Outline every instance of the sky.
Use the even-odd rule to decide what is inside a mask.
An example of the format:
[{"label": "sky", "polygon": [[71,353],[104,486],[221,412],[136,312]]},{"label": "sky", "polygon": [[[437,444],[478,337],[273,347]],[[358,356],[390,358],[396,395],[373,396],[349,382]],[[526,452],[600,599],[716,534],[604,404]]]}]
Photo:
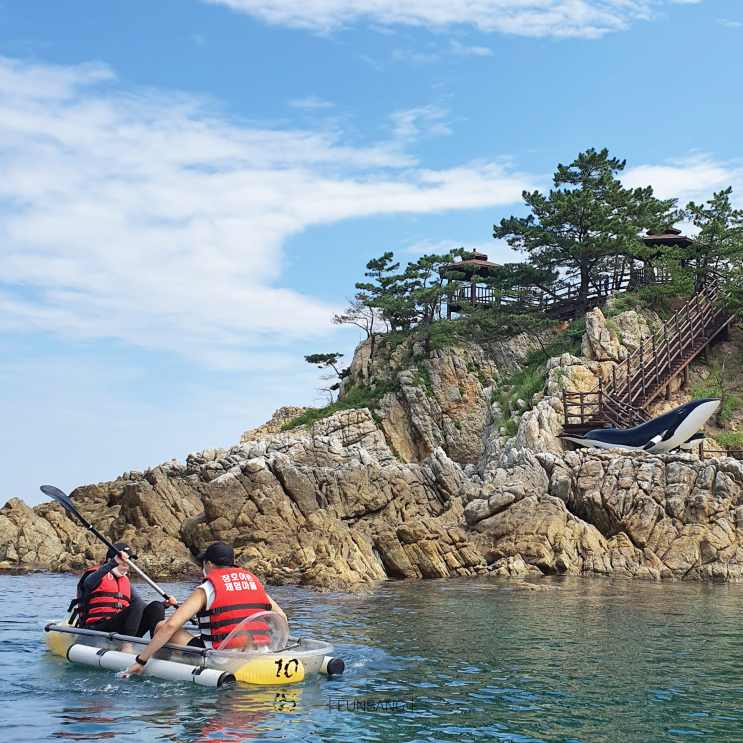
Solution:
[{"label": "sky", "polygon": [[304,362],[304,354],[341,351],[349,361],[359,334],[330,324],[331,313],[342,310],[369,260],[391,250],[404,263],[425,253],[476,247],[500,263],[522,258],[492,238],[493,223],[523,211],[522,190],[548,189],[554,169],[592,146],[626,160],[625,185],[654,187],[658,197],[702,201],[729,184],[742,207],[743,2],[731,0],[246,0],[0,0],[0,504],[12,497],[41,503],[40,484],[53,484],[67,491],[212,446],[228,447],[283,405],[318,405],[319,371]]}]

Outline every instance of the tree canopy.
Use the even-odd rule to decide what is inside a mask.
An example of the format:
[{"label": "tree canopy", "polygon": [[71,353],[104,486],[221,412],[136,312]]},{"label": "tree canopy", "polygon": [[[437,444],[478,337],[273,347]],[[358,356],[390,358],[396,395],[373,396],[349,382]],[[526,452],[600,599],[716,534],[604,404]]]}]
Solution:
[{"label": "tree canopy", "polygon": [[608,150],[589,149],[567,166],[559,164],[553,178],[554,189],[546,196],[538,191],[522,193],[524,200],[531,212],[528,216],[504,218],[494,229],[494,238],[506,240],[511,247],[527,253],[532,267],[551,271],[566,269],[581,278],[577,302],[577,313],[584,313],[591,280],[597,281],[606,273],[608,260],[640,254],[643,246],[638,234],[644,229],[657,230],[677,220],[676,199],[659,200],[654,197],[652,187],[627,189],[616,176],[625,169],[626,162],[609,157]]}]

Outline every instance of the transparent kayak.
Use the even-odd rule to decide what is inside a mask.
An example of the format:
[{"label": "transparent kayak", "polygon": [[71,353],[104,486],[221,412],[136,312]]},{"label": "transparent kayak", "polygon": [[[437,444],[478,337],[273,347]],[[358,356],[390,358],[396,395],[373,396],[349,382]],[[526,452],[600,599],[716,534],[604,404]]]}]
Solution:
[{"label": "transparent kayak", "polygon": [[[201,685],[216,686],[235,680],[257,685],[276,685],[296,683],[321,673],[336,675],[343,672],[343,660],[331,657],[333,646],[326,642],[303,638],[293,638],[288,635],[270,647],[220,650],[184,646],[168,643],[158,650],[146,665],[144,674],[170,680],[188,680]],[[119,671],[129,667],[150,642],[146,639],[70,626],[64,622],[51,622],[45,626],[45,641],[51,651],[73,662]]]}]

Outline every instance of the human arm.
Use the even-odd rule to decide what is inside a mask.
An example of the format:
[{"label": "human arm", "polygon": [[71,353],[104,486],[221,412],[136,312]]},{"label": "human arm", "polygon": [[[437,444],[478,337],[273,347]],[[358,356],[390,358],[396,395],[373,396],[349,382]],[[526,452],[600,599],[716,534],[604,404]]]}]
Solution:
[{"label": "human arm", "polygon": [[287,616],[281,608],[271,597],[266,594],[268,596],[271,606],[271,611],[272,611],[280,615],[284,620],[288,622]]},{"label": "human arm", "polygon": [[[138,656],[145,662],[151,658],[190,618],[206,607],[206,593],[198,587],[185,602],[162,624],[143,652]],[[144,668],[142,664],[136,662],[123,673],[123,677],[141,673]]]}]

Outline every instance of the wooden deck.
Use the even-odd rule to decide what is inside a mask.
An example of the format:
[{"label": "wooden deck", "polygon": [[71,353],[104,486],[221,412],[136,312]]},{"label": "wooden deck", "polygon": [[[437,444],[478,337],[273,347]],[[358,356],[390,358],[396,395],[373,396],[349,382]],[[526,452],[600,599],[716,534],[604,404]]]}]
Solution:
[{"label": "wooden deck", "polygon": [[[580,281],[573,280],[563,284],[559,289],[551,293],[532,288],[525,288],[500,296],[490,287],[473,283],[455,291],[447,298],[447,316],[450,317],[452,312],[459,312],[466,306],[487,308],[495,306],[504,307],[519,304],[530,310],[542,311],[555,319],[566,320],[573,319],[576,313],[580,287]],[[627,268],[623,274],[615,276],[607,281],[591,282],[586,300],[586,310],[591,309],[605,303],[611,293],[639,288],[650,283],[670,283],[671,279],[668,275],[658,270],[654,271]]]}]

